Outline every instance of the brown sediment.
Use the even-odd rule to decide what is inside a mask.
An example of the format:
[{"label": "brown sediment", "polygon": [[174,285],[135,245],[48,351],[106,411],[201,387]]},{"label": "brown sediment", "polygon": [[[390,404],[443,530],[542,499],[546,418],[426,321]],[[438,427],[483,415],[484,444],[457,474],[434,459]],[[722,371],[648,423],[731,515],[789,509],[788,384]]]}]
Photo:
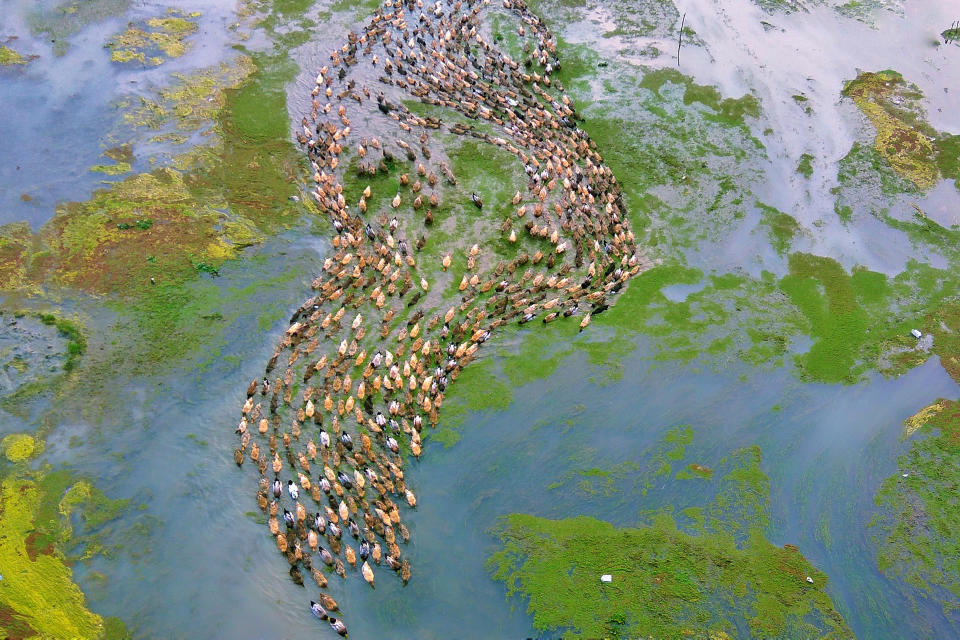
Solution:
[{"label": "brown sediment", "polygon": [[[272,496],[291,514],[286,528],[303,540],[316,531],[321,562],[341,568],[340,551],[350,537],[384,543],[386,564],[406,582],[413,573],[400,545],[410,538],[403,520],[417,503],[415,488],[406,485],[404,468],[407,451],[419,458],[424,426],[437,424],[447,388],[496,330],[508,323],[567,318],[586,330],[590,318],[604,312],[630,278],[651,266],[635,245],[618,183],[587,135],[576,125],[579,116],[551,73],[560,66],[554,37],[523,2],[505,1],[501,10],[473,0],[427,10],[399,0],[376,11],[361,34],[351,33],[320,71],[311,95],[312,108],[296,133],[312,164],[316,207],[334,225],[333,250],[313,284],[315,295],[298,307],[262,378],[250,384],[237,426],[242,456],[251,441],[270,450],[253,460],[260,472],[257,499],[262,508]],[[508,12],[527,41],[526,60],[513,61],[482,37],[482,17],[492,10]],[[293,550],[280,533],[277,545],[295,567],[313,548]],[[413,112],[417,99],[456,120]],[[380,84],[365,86],[359,70],[371,71]]]},{"label": "brown sediment", "polygon": [[17,615],[16,611],[0,603],[0,632],[2,632],[5,640],[25,640],[28,638],[34,638],[38,636],[37,632],[24,620]]}]

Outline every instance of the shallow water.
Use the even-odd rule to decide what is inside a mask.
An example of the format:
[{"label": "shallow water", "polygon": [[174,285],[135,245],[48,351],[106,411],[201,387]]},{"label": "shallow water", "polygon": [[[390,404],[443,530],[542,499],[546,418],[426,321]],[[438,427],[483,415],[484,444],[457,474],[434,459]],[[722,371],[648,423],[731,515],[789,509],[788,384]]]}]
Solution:
[{"label": "shallow water", "polygon": [[[170,58],[157,67],[112,64],[105,42],[133,22],[165,14],[165,6],[144,3],[135,5],[123,14],[87,25],[69,38],[69,48],[61,55],[54,55],[54,44],[39,35],[33,35],[29,26],[39,4],[30,0],[5,1],[0,17],[0,36],[17,35],[10,45],[23,54],[39,56],[21,69],[0,67],[0,140],[0,225],[25,220],[35,229],[52,217],[56,204],[72,200],[85,200],[94,189],[121,178],[90,171],[90,166],[113,163],[101,154],[112,145],[110,136],[119,135],[119,141],[128,141],[131,133],[121,128],[119,100],[149,94],[151,89],[168,83],[170,74],[209,66],[235,54],[228,46],[237,40],[225,27],[236,19],[231,5],[207,0],[179,2],[175,6],[188,13],[198,11],[198,32],[187,39],[191,46],[183,57]],[[148,157],[139,157],[132,165],[135,171],[150,170]]]},{"label": "shallow water", "polygon": [[[953,629],[935,604],[921,601],[909,616],[899,615],[906,587],[879,574],[868,528],[876,486],[898,468],[903,420],[938,397],[957,397],[958,387],[934,360],[893,381],[874,376],[855,386],[800,384],[788,370],[764,371],[737,364],[716,372],[698,365],[653,362],[651,344],[643,340],[623,360],[623,378],[598,384],[603,374],[579,355],[567,359],[551,377],[514,390],[515,400],[506,411],[468,414],[458,443],[446,449],[434,441],[408,470],[409,483],[419,496],[418,512],[409,518],[414,577],[406,589],[382,567],[374,591],[353,571],[344,585],[330,579],[354,638],[523,638],[537,636],[521,600],[506,601],[504,586],[491,580],[483,565],[497,542],[488,532],[499,516],[518,511],[556,518],[585,514],[632,526],[651,508],[706,504],[697,482],[657,481],[641,497],[635,484],[667,429],[689,423],[696,433],[686,459],[711,467],[736,448],[759,443],[771,482],[772,542],[797,544],[808,559],[830,576],[829,594],[859,637],[948,637]],[[216,343],[168,373],[140,376],[107,389],[117,410],[96,424],[77,419],[57,427],[49,437],[45,459],[89,476],[111,497],[129,497],[136,506],[118,521],[119,530],[132,531],[118,557],[75,566],[75,575],[98,613],[123,617],[138,638],[302,638],[331,633],[311,616],[306,604],[316,589],[306,575],[307,590],[294,586],[261,523],[250,474],[232,463],[233,427],[247,381],[260,373],[290,313],[303,299],[329,245],[304,227],[290,232],[254,251],[260,260],[222,269],[223,298],[289,268],[284,284],[257,291]],[[926,91],[933,127],[960,130],[960,102],[942,87],[951,50],[929,47],[928,35],[954,19],[948,2],[905,7],[906,16],[884,15],[876,28],[839,17],[825,8],[767,19],[791,27],[787,33],[765,30],[753,3],[704,0],[687,9],[687,22],[707,44],[683,49],[683,71],[733,97],[754,89],[777,136],[764,138],[768,155],[759,194],[815,231],[797,246],[894,274],[911,253],[910,245],[873,219],[845,229],[831,216],[834,163],[848,151],[859,119],[853,105],[838,101],[841,85],[860,69],[896,68]],[[55,203],[86,197],[105,178],[86,169],[102,161],[103,141],[117,125],[116,98],[164,81],[165,74],[210,64],[232,53],[223,25],[233,19],[229,6],[194,2],[182,8],[202,11],[201,34],[190,53],[148,73],[116,70],[101,43],[130,19],[154,14],[153,5],[89,27],[72,38],[68,54],[57,59],[38,41],[20,40],[20,50],[45,54],[24,71],[3,71],[0,113],[16,115],[0,120],[0,160],[0,223],[27,219],[35,228],[51,217]],[[700,255],[696,267],[783,273],[782,261],[754,230],[759,216],[754,210],[713,253]],[[317,66],[323,64],[339,33],[326,33],[295,51],[302,70],[291,89],[291,115],[298,116]],[[641,470],[618,481],[609,495],[585,494],[573,480],[551,489],[578,469],[612,467],[635,461]],[[948,181],[917,203],[943,224],[955,224],[957,192]],[[20,1],[0,22],[3,30],[20,32],[29,3]],[[819,158],[811,182],[796,176],[796,159],[807,150]],[[257,313],[280,310],[281,321],[261,332]],[[678,285],[664,292],[676,301],[698,290],[698,285]],[[600,46],[585,24],[565,35]],[[807,94],[815,116],[805,116],[790,95]],[[513,347],[494,344],[486,356]],[[24,426],[7,422],[0,435]]]},{"label": "shallow water", "polygon": [[[860,637],[905,637],[918,628],[944,629],[933,607],[908,618],[880,615],[897,607],[897,587],[876,573],[865,526],[871,512],[872,488],[895,470],[903,419],[938,397],[955,397],[958,389],[934,360],[897,380],[874,379],[855,387],[800,384],[788,374],[753,372],[743,366],[720,372],[651,362],[643,345],[626,358],[623,379],[600,386],[588,379],[595,370],[578,356],[570,357],[551,378],[515,390],[516,401],[505,411],[468,416],[461,441],[446,450],[434,442],[407,474],[420,502],[411,524],[414,577],[406,588],[381,568],[375,592],[352,570],[345,585],[332,589],[348,619],[353,637],[434,638],[534,637],[522,600],[505,601],[502,586],[489,578],[483,566],[495,543],[488,531],[499,516],[519,511],[551,518],[585,514],[628,526],[641,522],[641,512],[670,504],[678,508],[707,503],[695,481],[658,480],[644,498],[631,491],[630,478],[609,497],[584,494],[572,483],[548,489],[572,470],[637,462],[643,471],[649,452],[672,426],[689,423],[696,433],[684,459],[712,467],[737,447],[760,444],[772,486],[773,543],[796,543],[813,563],[830,576],[829,593]],[[313,637],[318,627],[304,604],[312,592],[292,584],[263,527],[244,514],[257,511],[249,476],[231,463],[232,423],[241,390],[268,353],[238,327],[231,349],[249,349],[239,367],[216,366],[203,376],[176,375],[123,389],[122,394],[144,410],[141,416],[119,425],[102,425],[104,441],[68,453],[76,470],[94,475],[111,494],[131,498],[159,522],[130,549],[144,556],[132,563],[95,560],[90,569],[106,571],[110,581],[91,590],[94,610],[130,620],[137,637]],[[831,547],[817,539],[816,525],[823,512],[831,515]],[[51,437],[52,455],[67,454]],[[122,456],[105,470],[104,456]],[[134,510],[123,518],[130,523],[143,516]],[[82,585],[88,585],[82,567],[77,574]]]}]

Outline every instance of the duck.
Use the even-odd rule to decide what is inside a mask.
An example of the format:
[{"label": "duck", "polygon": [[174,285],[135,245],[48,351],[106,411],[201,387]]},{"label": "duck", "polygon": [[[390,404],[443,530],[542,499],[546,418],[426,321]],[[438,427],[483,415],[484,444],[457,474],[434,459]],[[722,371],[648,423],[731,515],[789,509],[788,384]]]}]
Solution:
[{"label": "duck", "polygon": [[330,618],[329,621],[331,628],[341,636],[346,638],[348,634],[345,624],[341,620],[334,618]]},{"label": "duck", "polygon": [[319,554],[323,562],[328,566],[333,566],[334,560],[332,554],[321,546],[319,549]]},{"label": "duck", "polygon": [[292,480],[288,480],[287,489],[289,495],[292,500],[296,501],[299,497],[299,490]]},{"label": "duck", "polygon": [[364,579],[371,587],[374,587],[374,573],[372,569],[366,561],[364,560],[361,566],[361,572]]},{"label": "duck", "polygon": [[296,585],[300,586],[304,586],[304,583],[302,575],[300,571],[296,565],[290,567],[289,572],[292,580]]},{"label": "duck", "polygon": [[313,521],[313,527],[317,532],[322,534],[325,533],[326,527],[326,521],[318,511],[314,516]]},{"label": "duck", "polygon": [[338,604],[333,597],[326,593],[321,592],[318,597],[325,608],[330,611],[338,611],[339,609]]},{"label": "duck", "polygon": [[[421,0],[396,1],[377,11],[362,35],[350,34],[311,88],[313,109],[298,137],[314,170],[314,196],[321,213],[333,226],[331,251],[313,284],[313,295],[294,314],[263,375],[245,388],[237,461],[255,440],[271,448],[250,456],[265,474],[271,463],[278,476],[286,460],[294,470],[292,483],[317,500],[317,513],[308,516],[295,495],[296,515],[277,546],[296,562],[300,541],[309,543],[302,564],[309,569],[310,549],[320,549],[343,576],[339,555],[343,528],[359,541],[360,571],[383,558],[376,534],[387,542],[388,563],[406,584],[412,571],[396,543],[411,536],[391,498],[399,495],[414,509],[418,501],[403,479],[402,431],[412,455],[420,457],[423,423],[435,424],[446,392],[491,334],[511,321],[528,322],[545,314],[543,324],[578,313],[578,301],[592,311],[580,320],[582,331],[631,277],[648,265],[636,248],[617,181],[578,122],[574,107],[552,74],[559,68],[551,33],[520,1],[503,2],[532,38],[526,61],[514,62],[493,43],[477,38],[486,1],[423,6]],[[432,267],[453,268],[450,238],[429,236],[442,199],[437,174],[454,186],[458,180],[445,162],[432,161],[428,130],[442,126],[436,118],[415,115],[401,105],[411,96],[486,122],[483,131],[473,125],[453,124],[447,129],[514,154],[524,169],[502,224],[488,225],[519,249],[516,257],[491,266],[479,258],[485,237],[470,238],[458,295]],[[398,176],[400,184],[389,208],[373,200],[369,183],[359,199],[346,191],[339,160],[344,148],[356,149],[360,185],[371,176]],[[380,112],[358,95],[372,96],[369,88],[356,88],[356,72],[370,69],[375,46],[393,96],[375,95]],[[397,130],[396,142],[413,167],[364,130],[359,145],[351,135],[345,97],[357,100],[349,114],[359,124]],[[271,509],[271,530],[280,528],[275,516],[283,485],[276,486],[273,505],[267,502],[271,486],[264,480],[257,495],[258,506]],[[420,326],[425,309],[438,307],[448,297],[459,297],[447,314]],[[325,467],[315,483],[309,475],[318,453]],[[433,255],[440,259],[422,270],[419,258]],[[252,401],[259,387],[265,399],[263,410]],[[357,427],[362,447],[354,447],[350,432]],[[472,191],[471,202],[482,211],[482,196]],[[412,34],[405,21],[420,14]],[[310,442],[311,428],[318,428],[317,447]],[[325,534],[332,554],[318,545]],[[365,350],[377,353],[363,366]],[[272,385],[267,378],[276,367],[279,373]],[[367,204],[378,219],[366,220]],[[402,188],[411,188],[410,202],[401,194]],[[355,550],[343,544],[348,560]],[[396,338],[393,355],[386,345]]]},{"label": "duck", "polygon": [[318,603],[314,601],[310,601],[310,609],[314,616],[321,620],[326,620],[328,617],[326,610]]}]

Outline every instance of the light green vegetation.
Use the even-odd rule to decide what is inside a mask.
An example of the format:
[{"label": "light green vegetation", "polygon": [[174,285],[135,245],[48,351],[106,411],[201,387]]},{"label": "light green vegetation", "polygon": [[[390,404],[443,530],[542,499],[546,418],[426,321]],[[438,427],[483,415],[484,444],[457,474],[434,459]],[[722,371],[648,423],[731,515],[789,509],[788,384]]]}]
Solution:
[{"label": "light green vegetation", "polygon": [[130,5],[130,0],[62,0],[61,2],[45,3],[35,3],[35,9],[27,16],[32,33],[38,36],[42,35],[51,41],[54,54],[58,56],[65,54],[69,48],[69,38],[90,24],[94,24],[124,13]]},{"label": "light green vegetation", "polygon": [[24,56],[15,50],[5,45],[0,45],[0,66],[7,67],[15,65],[25,66],[29,62],[29,58]]},{"label": "light green vegetation", "polygon": [[115,164],[100,164],[90,167],[90,171],[102,173],[109,175],[120,175],[131,171],[131,164],[124,162],[120,162]]},{"label": "light green vegetation", "polygon": [[[739,181],[749,181],[752,173],[747,160],[758,151],[744,123],[744,117],[758,115],[757,101],[750,95],[737,99],[722,98],[714,88],[694,84],[688,77],[668,69],[647,72],[638,83],[632,74],[619,76],[616,96],[593,104],[586,109],[587,119],[582,125],[603,152],[606,161],[616,175],[631,177],[622,182],[631,219],[638,234],[648,231],[650,245],[687,246],[704,239],[745,214],[744,199],[734,186]],[[645,109],[628,118],[618,115],[627,106],[623,101],[638,102]],[[660,186],[668,187],[669,199],[665,202],[650,192]]]},{"label": "light green vegetation", "polygon": [[553,490],[565,487],[572,482],[576,490],[586,496],[598,496],[609,497],[622,491],[617,484],[627,478],[638,470],[638,465],[631,461],[627,461],[610,468],[603,468],[595,467],[572,470],[566,474],[560,479],[547,485],[547,488]]},{"label": "light green vegetation", "polygon": [[464,419],[470,413],[480,411],[503,411],[513,402],[512,390],[500,377],[492,373],[493,361],[483,360],[466,367],[451,390],[464,390],[454,394],[444,403],[441,421],[436,430],[429,432],[429,442],[436,442],[448,447],[459,441]]},{"label": "light green vegetation", "polygon": [[913,182],[919,190],[927,190],[942,178],[958,178],[958,152],[960,145],[954,136],[937,133],[925,120],[925,113],[920,102],[923,96],[916,86],[908,82],[896,71],[887,70],[878,72],[863,72],[844,86],[843,95],[851,98],[873,125],[877,132],[874,144],[877,151],[899,174]]},{"label": "light green vegetation", "polygon": [[[865,271],[854,272],[853,276],[846,273],[838,263],[831,259],[807,254],[791,254],[790,259],[790,273],[781,283],[782,288],[810,322],[811,334],[815,341],[809,352],[799,357],[799,363],[804,376],[811,379],[833,382],[852,381],[856,378],[855,367],[860,348],[868,338],[867,334],[870,318],[861,304],[861,292],[874,299],[878,293],[881,297],[886,284],[883,275]],[[859,291],[854,283],[854,277],[862,286]]]},{"label": "light green vegetation", "polygon": [[[807,562],[795,546],[774,547],[763,535],[768,519],[769,482],[760,467],[760,451],[754,447],[735,452],[719,464],[724,475],[718,479],[703,479],[718,491],[713,502],[702,508],[688,508],[680,521],[665,509],[651,513],[648,519],[635,528],[622,528],[585,516],[563,520],[549,520],[521,513],[504,517],[494,531],[503,546],[487,562],[493,576],[507,585],[509,595],[524,595],[538,630],[563,630],[564,638],[695,637],[724,638],[733,636],[853,638],[851,632],[825,592],[827,577]],[[601,583],[601,573],[613,576],[611,584]]]},{"label": "light green vegetation", "polygon": [[118,505],[110,501],[81,481],[72,485],[65,474],[13,470],[0,481],[0,575],[0,633],[9,638],[60,638],[116,640],[128,637],[123,624],[115,619],[105,620],[87,609],[83,593],[72,581],[72,572],[64,557],[63,548],[70,537],[69,515],[73,508],[82,508],[89,526],[97,526],[115,516]]},{"label": "light green vegetation", "polygon": [[14,433],[6,435],[0,442],[0,450],[7,459],[12,462],[22,462],[31,458],[39,454],[43,448],[43,442],[34,439],[31,435],[23,433]]},{"label": "light green vegetation", "polygon": [[[635,38],[654,37],[672,37],[676,41],[676,29],[679,25],[680,14],[673,2],[662,2],[638,3],[628,1],[606,2],[601,5],[585,0],[532,0],[526,4],[540,17],[550,19],[552,27],[554,22],[569,23],[587,19],[596,15],[590,11],[600,6],[605,17],[616,26],[602,35],[607,38],[620,37],[629,43]],[[684,43],[690,43],[694,38],[688,38],[687,27],[684,36]]]},{"label": "light green vegetation", "polygon": [[155,66],[163,63],[166,59],[180,57],[186,53],[191,43],[185,39],[197,31],[197,23],[189,19],[199,17],[199,13],[186,14],[171,8],[164,17],[154,17],[139,23],[130,25],[126,31],[116,35],[107,42],[106,46],[111,52],[111,60],[118,63],[137,62],[143,65]]},{"label": "light green vegetation", "polygon": [[957,488],[960,484],[960,403],[941,399],[934,406],[937,410],[923,412],[916,417],[909,450],[897,459],[897,472],[884,480],[875,497],[880,512],[870,524],[876,530],[875,541],[878,545],[878,563],[880,570],[889,576],[899,578],[942,606],[946,615],[954,615],[960,608],[960,538],[956,535],[960,527],[960,501],[957,496]]}]

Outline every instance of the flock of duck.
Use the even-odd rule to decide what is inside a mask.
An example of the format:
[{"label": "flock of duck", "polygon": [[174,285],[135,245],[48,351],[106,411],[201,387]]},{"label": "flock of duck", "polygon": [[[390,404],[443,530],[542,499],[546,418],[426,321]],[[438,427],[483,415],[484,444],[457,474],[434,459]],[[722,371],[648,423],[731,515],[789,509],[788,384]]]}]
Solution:
[{"label": "flock of duck", "polygon": [[[248,459],[260,470],[256,498],[294,583],[304,585],[304,573],[325,591],[329,580],[350,579],[357,573],[373,588],[380,567],[391,569],[406,584],[413,572],[400,544],[410,541],[404,512],[417,506],[417,496],[404,477],[405,458],[421,456],[423,429],[437,424],[446,390],[498,327],[540,319],[544,324],[572,315],[582,331],[605,310],[630,277],[651,266],[636,247],[617,181],[578,122],[579,116],[553,74],[560,68],[554,37],[521,0],[502,0],[502,8],[484,0],[426,3],[421,0],[386,0],[359,34],[351,32],[318,73],[312,92],[312,110],[297,135],[314,166],[314,201],[334,227],[333,251],[313,285],[315,294],[297,309],[262,378],[250,382],[238,427],[237,465]],[[443,145],[432,144],[431,133],[472,137],[510,152],[525,169],[512,200],[484,204],[484,193],[462,193]],[[457,233],[434,234],[451,245],[427,262],[435,213],[444,205],[462,220],[472,217],[476,238]],[[485,18],[496,11],[509,17],[523,46],[522,60],[513,60],[493,44]],[[342,636],[348,633],[334,598],[323,590],[309,605],[313,614]],[[356,202],[346,200],[345,184],[385,174],[398,189],[394,198],[366,187]],[[436,106],[453,121],[416,115],[403,102],[413,100]],[[376,78],[376,86],[364,86],[363,77]]]}]

